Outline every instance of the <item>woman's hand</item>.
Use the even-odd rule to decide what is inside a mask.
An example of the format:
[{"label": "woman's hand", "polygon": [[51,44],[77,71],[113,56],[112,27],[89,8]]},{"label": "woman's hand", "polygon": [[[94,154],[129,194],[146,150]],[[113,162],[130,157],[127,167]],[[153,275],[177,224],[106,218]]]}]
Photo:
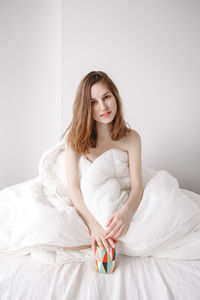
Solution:
[{"label": "woman's hand", "polygon": [[129,228],[132,217],[132,214],[128,208],[124,205],[120,208],[120,209],[111,215],[106,225],[108,227],[105,236],[105,238],[111,238],[113,239],[121,237],[124,235],[125,235]]},{"label": "woman's hand", "polygon": [[105,247],[108,252],[110,247],[115,247],[115,244],[117,241],[111,238],[105,238],[105,234],[106,232],[102,226],[97,222],[92,222],[94,223],[90,226],[91,238],[91,244],[93,249],[96,244],[103,250]]}]

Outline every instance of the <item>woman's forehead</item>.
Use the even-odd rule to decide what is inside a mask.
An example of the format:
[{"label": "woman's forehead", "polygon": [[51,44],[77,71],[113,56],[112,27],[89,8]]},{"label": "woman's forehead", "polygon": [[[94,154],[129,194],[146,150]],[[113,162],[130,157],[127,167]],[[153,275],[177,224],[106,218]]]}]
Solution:
[{"label": "woman's forehead", "polygon": [[99,83],[94,83],[96,84],[92,85],[91,90],[91,98],[93,99],[104,96],[106,94],[110,92],[110,91],[106,84],[105,84],[101,82],[97,82]]}]

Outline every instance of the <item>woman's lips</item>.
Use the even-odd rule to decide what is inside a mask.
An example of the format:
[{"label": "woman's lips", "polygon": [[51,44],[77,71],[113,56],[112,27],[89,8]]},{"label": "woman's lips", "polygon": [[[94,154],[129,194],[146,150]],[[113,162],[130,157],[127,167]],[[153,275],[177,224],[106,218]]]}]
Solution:
[{"label": "woman's lips", "polygon": [[111,112],[106,112],[106,113],[100,116],[101,117],[103,117],[104,118],[109,116]]}]

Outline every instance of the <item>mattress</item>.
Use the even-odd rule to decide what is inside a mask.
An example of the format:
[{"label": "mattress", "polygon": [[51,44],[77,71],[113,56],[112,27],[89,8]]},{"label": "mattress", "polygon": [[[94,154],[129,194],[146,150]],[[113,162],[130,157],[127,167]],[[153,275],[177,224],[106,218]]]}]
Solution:
[{"label": "mattress", "polygon": [[40,300],[89,299],[93,300],[104,299],[111,299],[120,300],[124,299],[145,300],[167,300],[171,299],[180,300],[200,300],[200,261],[180,261],[164,259],[152,257],[132,257],[119,254],[117,257],[115,271],[111,274],[101,274],[96,271],[93,258],[92,256],[88,256],[81,262],[73,262],[65,264],[56,265],[46,264],[31,259],[30,255],[22,256],[16,256],[6,255],[0,257],[0,300]]}]

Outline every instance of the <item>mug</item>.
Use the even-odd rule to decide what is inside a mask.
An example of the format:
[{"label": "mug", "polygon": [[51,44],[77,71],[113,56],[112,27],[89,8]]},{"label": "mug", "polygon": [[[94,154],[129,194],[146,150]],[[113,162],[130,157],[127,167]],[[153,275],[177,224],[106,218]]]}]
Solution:
[{"label": "mug", "polygon": [[109,252],[105,248],[103,251],[100,247],[96,246],[94,246],[94,251],[95,263],[97,271],[98,272],[104,274],[109,274],[113,272],[115,267],[116,252],[116,248],[111,247]]}]

